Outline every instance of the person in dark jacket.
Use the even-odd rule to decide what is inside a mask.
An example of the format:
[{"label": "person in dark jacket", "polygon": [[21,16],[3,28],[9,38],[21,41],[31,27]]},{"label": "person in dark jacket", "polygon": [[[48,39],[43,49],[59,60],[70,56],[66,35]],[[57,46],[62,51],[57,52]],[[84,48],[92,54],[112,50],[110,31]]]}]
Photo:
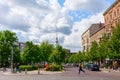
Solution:
[{"label": "person in dark jacket", "polygon": [[16,69],[16,73],[18,71],[20,74],[20,67],[19,69],[20,64],[18,63],[17,62]]},{"label": "person in dark jacket", "polygon": [[85,72],[82,68],[82,64],[80,64],[79,67],[79,73],[78,71],[79,75],[81,71],[85,73]]},{"label": "person in dark jacket", "polygon": [[16,63],[14,63],[13,66],[13,72],[17,71],[16,70]]},{"label": "person in dark jacket", "polygon": [[7,71],[6,70],[6,64],[4,62],[3,67],[3,72]]}]

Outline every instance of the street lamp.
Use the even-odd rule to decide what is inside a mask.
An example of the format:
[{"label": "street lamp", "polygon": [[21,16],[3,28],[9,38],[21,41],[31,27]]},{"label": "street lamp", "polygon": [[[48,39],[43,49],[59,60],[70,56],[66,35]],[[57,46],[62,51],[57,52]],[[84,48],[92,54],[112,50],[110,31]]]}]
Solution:
[{"label": "street lamp", "polygon": [[11,50],[11,72],[13,72],[13,48],[14,47],[10,46]]},{"label": "street lamp", "polygon": [[108,57],[108,64],[109,66],[108,69],[110,73],[110,59]]},{"label": "street lamp", "polygon": [[109,56],[106,60],[108,61],[108,70],[110,73],[110,60]]},{"label": "street lamp", "polygon": [[54,56],[55,58],[54,54],[52,58],[53,59],[52,66],[52,71],[54,71]]},{"label": "street lamp", "polygon": [[10,50],[11,58],[11,71],[13,74],[13,63],[14,57],[13,53],[14,55],[13,46],[14,45],[18,44],[15,42],[13,44],[7,43],[11,45],[10,46],[11,52]]}]

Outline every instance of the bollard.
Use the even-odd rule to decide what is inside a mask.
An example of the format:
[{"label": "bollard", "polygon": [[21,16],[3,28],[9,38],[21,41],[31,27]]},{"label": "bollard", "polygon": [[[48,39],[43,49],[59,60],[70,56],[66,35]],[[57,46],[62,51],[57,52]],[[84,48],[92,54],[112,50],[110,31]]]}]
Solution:
[{"label": "bollard", "polygon": [[120,71],[120,67],[118,67],[118,71]]},{"label": "bollard", "polygon": [[25,69],[25,74],[27,74],[27,69]]},{"label": "bollard", "polygon": [[109,72],[111,72],[110,69],[110,65],[108,68]]},{"label": "bollard", "polygon": [[38,76],[40,73],[40,68],[38,68]]}]

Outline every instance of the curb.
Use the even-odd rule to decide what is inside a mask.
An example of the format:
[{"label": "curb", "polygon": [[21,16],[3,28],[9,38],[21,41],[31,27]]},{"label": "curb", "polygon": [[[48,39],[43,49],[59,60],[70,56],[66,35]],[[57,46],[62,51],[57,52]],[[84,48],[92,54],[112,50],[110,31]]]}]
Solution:
[{"label": "curb", "polygon": [[111,73],[120,73],[120,71],[117,70],[117,71],[110,69],[110,71],[107,69],[101,69],[100,68],[101,72],[109,73],[113,72]]},{"label": "curb", "polygon": [[28,71],[27,74],[24,73],[26,72],[17,73],[5,72],[4,72],[0,75],[12,75],[10,76],[15,75],[22,75],[20,76],[24,75],[22,76],[26,75],[47,75],[56,74],[64,73],[62,72],[58,72],[60,71],[56,72],[46,71],[42,71],[38,74],[38,71]]}]

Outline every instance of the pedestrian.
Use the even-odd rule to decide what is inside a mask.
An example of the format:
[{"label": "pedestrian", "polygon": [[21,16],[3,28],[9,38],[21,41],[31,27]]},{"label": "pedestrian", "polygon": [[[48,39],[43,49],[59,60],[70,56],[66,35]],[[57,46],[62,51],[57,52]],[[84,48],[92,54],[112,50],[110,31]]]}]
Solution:
[{"label": "pedestrian", "polygon": [[46,63],[45,67],[47,71],[49,68],[49,63]]},{"label": "pedestrian", "polygon": [[85,72],[82,68],[82,64],[80,64],[79,67],[79,73],[78,71],[79,75],[81,71],[85,73]]},{"label": "pedestrian", "polygon": [[14,63],[13,66],[13,72],[17,71],[16,70],[16,63]]},{"label": "pedestrian", "polygon": [[17,62],[16,69],[16,73],[18,71],[20,74],[20,67],[19,69],[20,64],[18,63]]},{"label": "pedestrian", "polygon": [[6,70],[6,64],[4,62],[3,67],[3,72],[7,71]]}]

